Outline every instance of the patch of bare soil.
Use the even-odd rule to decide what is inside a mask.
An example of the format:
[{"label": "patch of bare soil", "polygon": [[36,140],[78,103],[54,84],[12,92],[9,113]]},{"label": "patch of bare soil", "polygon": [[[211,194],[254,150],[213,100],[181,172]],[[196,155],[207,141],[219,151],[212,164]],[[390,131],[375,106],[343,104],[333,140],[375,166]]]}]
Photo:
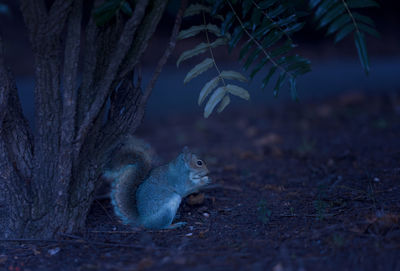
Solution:
[{"label": "patch of bare soil", "polygon": [[229,109],[221,115],[205,120],[196,115],[168,116],[160,120],[145,122],[138,135],[152,143],[165,162],[171,159],[186,145],[202,155],[211,171],[213,184],[202,193],[191,197],[181,205],[178,221],[187,221],[188,225],[180,229],[155,231],[132,229],[121,224],[113,214],[108,200],[95,200],[85,232],[62,236],[62,240],[0,244],[0,268],[7,270],[271,270],[400,270],[400,100],[393,96],[366,96],[361,93],[354,93],[312,104],[293,103],[272,108]]}]

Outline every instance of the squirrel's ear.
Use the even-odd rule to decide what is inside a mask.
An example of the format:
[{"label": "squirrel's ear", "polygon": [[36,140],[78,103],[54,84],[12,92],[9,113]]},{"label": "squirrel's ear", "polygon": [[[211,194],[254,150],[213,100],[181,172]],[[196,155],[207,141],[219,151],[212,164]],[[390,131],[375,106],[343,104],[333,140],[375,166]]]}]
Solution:
[{"label": "squirrel's ear", "polygon": [[190,162],[191,160],[191,154],[188,147],[186,145],[182,150],[182,152],[184,159],[186,162]]},{"label": "squirrel's ear", "polygon": [[189,148],[186,146],[184,146],[182,152],[182,153],[186,154],[190,153]]}]

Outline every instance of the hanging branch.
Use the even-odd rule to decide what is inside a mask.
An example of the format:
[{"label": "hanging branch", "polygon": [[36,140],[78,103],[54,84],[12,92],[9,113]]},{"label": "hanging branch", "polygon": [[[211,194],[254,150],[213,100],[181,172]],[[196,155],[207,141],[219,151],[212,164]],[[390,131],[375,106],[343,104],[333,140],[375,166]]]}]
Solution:
[{"label": "hanging branch", "polygon": [[5,67],[4,58],[4,51],[2,38],[0,35],[0,84],[1,82],[0,89],[0,135],[2,128],[3,120],[5,116],[7,108],[7,104],[9,95],[9,89],[5,83],[5,82],[9,81],[7,79],[7,75]]},{"label": "hanging branch", "polygon": [[154,87],[156,81],[158,77],[176,45],[177,37],[182,21],[183,12],[186,8],[187,2],[186,0],[181,0],[181,6],[176,17],[169,41],[167,46],[155,69],[151,79],[142,95],[140,91],[140,84],[141,78],[140,65],[138,68],[139,73],[138,76],[138,82],[137,86],[133,86],[132,81],[132,76],[128,75],[122,82],[117,94],[119,100],[123,97],[129,97],[130,101],[130,105],[123,106],[125,112],[120,116],[115,116],[115,114],[110,114],[113,116],[106,124],[102,132],[104,136],[102,140],[102,146],[109,144],[114,139],[116,135],[126,133],[133,133],[141,123],[144,115],[144,109]]},{"label": "hanging branch", "polygon": [[119,66],[128,52],[134,36],[138,27],[141,22],[148,4],[148,0],[137,1],[133,15],[127,22],[122,33],[114,52],[111,55],[109,65],[103,78],[99,83],[99,86],[96,97],[90,107],[84,118],[77,134],[76,140],[75,153],[79,153],[83,143],[91,127],[98,116],[111,90],[111,86],[115,78]]},{"label": "hanging branch", "polygon": [[126,58],[122,64],[120,70],[118,78],[123,78],[127,73],[131,72],[138,63],[142,55],[148,46],[149,41],[153,35],[163,14],[168,1],[162,0],[155,0],[153,4],[152,3],[152,8],[145,17],[137,34],[130,50]]},{"label": "hanging branch", "polygon": [[[58,163],[59,165],[53,194],[56,195],[56,202],[68,202],[68,193],[65,193],[70,184],[72,174],[73,162],[73,151],[72,147],[74,136],[75,126],[76,106],[78,71],[80,48],[82,11],[82,1],[79,0],[74,3],[72,11],[68,21],[66,42],[64,56],[63,92],[62,109],[60,136],[60,150],[58,158]],[[63,213],[64,208],[61,205],[61,210],[57,211],[57,215],[67,215]]]},{"label": "hanging branch", "polygon": [[[32,161],[32,137],[30,129],[26,120],[23,114],[19,98],[17,92],[17,88],[11,72],[7,69],[4,60],[4,49],[2,39],[0,35],[0,140],[4,143],[7,148],[7,152],[0,155],[2,161],[9,161],[14,168],[9,170],[9,172],[17,171],[16,173],[24,180],[29,180],[31,175]],[[14,186],[17,184],[10,184]]]},{"label": "hanging branch", "polygon": [[183,15],[183,13],[187,5],[187,0],[181,0],[181,6],[176,17],[173,29],[170,38],[167,48],[165,50],[163,55],[159,61],[151,79],[143,95],[141,103],[141,108],[145,109],[144,108],[144,107],[152,91],[160,73],[161,73],[163,67],[174,49],[176,44],[177,38],[181,24]]}]

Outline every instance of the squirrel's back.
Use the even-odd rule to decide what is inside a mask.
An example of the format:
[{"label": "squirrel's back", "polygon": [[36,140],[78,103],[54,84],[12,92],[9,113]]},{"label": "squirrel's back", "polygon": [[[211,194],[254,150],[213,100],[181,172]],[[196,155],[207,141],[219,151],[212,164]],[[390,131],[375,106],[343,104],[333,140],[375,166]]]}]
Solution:
[{"label": "squirrel's back", "polygon": [[105,179],[111,182],[111,200],[115,212],[123,222],[124,224],[128,224],[138,226],[138,214],[135,194],[140,184],[145,180],[157,159],[151,146],[144,141],[133,136],[129,135],[119,139],[111,150],[108,163],[103,176]]}]

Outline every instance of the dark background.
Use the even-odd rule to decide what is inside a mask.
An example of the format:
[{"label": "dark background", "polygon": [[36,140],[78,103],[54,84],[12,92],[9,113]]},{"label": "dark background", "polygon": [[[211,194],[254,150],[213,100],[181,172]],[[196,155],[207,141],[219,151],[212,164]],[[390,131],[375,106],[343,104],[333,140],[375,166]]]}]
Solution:
[{"label": "dark background", "polygon": [[[311,17],[307,18],[307,23],[304,29],[294,36],[294,40],[299,45],[296,52],[311,60],[313,71],[299,78],[298,83],[298,91],[301,101],[316,100],[345,92],[391,92],[399,90],[400,84],[398,77],[400,70],[400,51],[399,18],[400,2],[394,1],[380,1],[381,8],[364,9],[362,13],[371,17],[376,23],[377,29],[381,35],[381,39],[367,36],[367,44],[371,65],[371,71],[368,78],[364,73],[359,62],[352,35],[335,45],[332,37],[325,37],[325,30],[315,30],[315,23]],[[191,48],[203,41],[203,36],[179,42],[176,49],[160,77],[148,105],[147,118],[159,118],[166,115],[185,112],[197,112],[201,115],[202,109],[197,106],[197,95],[206,81],[215,76],[215,71],[211,70],[183,86],[184,75],[205,56],[201,56],[188,61],[177,68],[175,63],[181,52]],[[33,111],[34,65],[29,40],[18,5],[18,1],[7,0],[1,2],[8,5],[10,10],[8,15],[0,14],[0,29],[5,43],[7,63],[12,69],[16,77],[23,106],[28,118],[32,122]],[[152,40],[143,60],[144,82],[150,77],[152,70],[165,47],[179,1],[171,1],[155,35]],[[244,85],[251,93],[251,103],[234,99],[233,106],[251,106],[255,104],[274,106],[290,99],[288,91],[282,90],[279,99],[273,99],[270,85],[264,90],[260,89],[262,76],[258,75],[249,85]],[[241,66],[237,61],[237,51],[229,55],[225,48],[215,50],[220,69],[241,70]],[[191,18],[184,21],[183,29],[201,22],[198,18]]]}]

